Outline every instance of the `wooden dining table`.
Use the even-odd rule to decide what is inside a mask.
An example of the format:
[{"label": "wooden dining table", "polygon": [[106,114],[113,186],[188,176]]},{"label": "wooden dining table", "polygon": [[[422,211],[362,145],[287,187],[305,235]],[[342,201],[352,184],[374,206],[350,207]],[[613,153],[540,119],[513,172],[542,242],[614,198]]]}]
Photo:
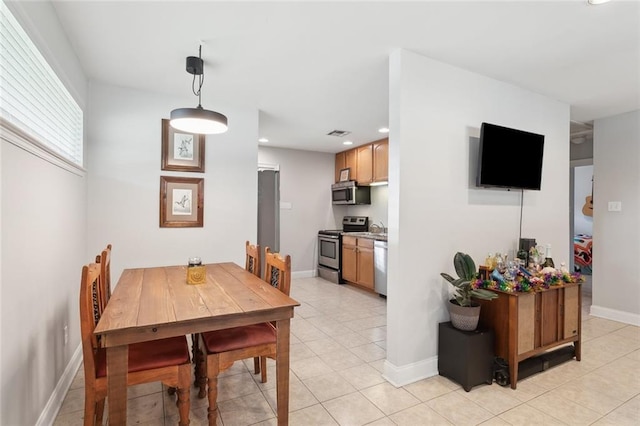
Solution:
[{"label": "wooden dining table", "polygon": [[95,329],[95,334],[100,335],[107,352],[108,408],[109,425],[126,425],[127,395],[128,345],[133,343],[266,322],[275,322],[277,330],[276,380],[277,398],[277,415],[278,425],[287,425],[289,406],[290,320],[294,315],[294,309],[299,303],[261,279],[234,263],[206,264],[206,282],[199,284],[187,284],[187,266],[168,266],[128,269],[124,270],[112,295]]}]

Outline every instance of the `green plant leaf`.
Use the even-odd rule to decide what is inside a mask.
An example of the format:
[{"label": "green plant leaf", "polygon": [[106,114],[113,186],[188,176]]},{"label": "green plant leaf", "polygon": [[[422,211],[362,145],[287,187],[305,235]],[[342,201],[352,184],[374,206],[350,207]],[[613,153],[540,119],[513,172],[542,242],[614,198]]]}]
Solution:
[{"label": "green plant leaf", "polygon": [[474,297],[478,299],[487,300],[492,300],[498,297],[498,294],[494,292],[484,289],[473,289],[470,293],[472,297]]},{"label": "green plant leaf", "polygon": [[459,277],[468,280],[475,278],[476,272],[476,267],[474,262],[472,258],[467,253],[457,252],[454,257],[454,267]]},{"label": "green plant leaf", "polygon": [[445,278],[448,282],[453,283],[456,279],[454,278],[450,275],[446,273],[441,273],[441,276]]}]

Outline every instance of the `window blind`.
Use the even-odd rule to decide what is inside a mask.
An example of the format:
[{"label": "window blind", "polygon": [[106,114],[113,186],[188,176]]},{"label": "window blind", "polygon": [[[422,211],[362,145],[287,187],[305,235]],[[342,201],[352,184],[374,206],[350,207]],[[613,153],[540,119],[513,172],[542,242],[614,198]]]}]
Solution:
[{"label": "window blind", "polygon": [[0,1],[0,116],[61,156],[82,167],[83,157],[83,112],[3,1]]}]

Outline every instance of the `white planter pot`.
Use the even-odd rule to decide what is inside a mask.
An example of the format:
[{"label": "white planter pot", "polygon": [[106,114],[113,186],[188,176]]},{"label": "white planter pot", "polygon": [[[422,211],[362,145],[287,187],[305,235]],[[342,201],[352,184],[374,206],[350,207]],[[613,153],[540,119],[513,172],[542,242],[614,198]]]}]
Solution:
[{"label": "white planter pot", "polygon": [[453,327],[465,331],[471,331],[476,330],[479,319],[481,306],[462,307],[451,301],[449,301],[449,311],[450,317]]}]

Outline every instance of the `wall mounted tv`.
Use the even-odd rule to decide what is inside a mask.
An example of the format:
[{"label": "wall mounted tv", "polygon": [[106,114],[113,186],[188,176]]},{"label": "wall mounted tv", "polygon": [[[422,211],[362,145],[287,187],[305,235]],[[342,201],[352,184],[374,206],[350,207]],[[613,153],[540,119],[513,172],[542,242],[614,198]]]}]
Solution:
[{"label": "wall mounted tv", "polygon": [[479,145],[478,170],[476,183],[478,187],[492,187],[535,190],[541,190],[541,181],[544,141],[544,135],[524,131],[483,122],[481,128],[481,133]]}]

